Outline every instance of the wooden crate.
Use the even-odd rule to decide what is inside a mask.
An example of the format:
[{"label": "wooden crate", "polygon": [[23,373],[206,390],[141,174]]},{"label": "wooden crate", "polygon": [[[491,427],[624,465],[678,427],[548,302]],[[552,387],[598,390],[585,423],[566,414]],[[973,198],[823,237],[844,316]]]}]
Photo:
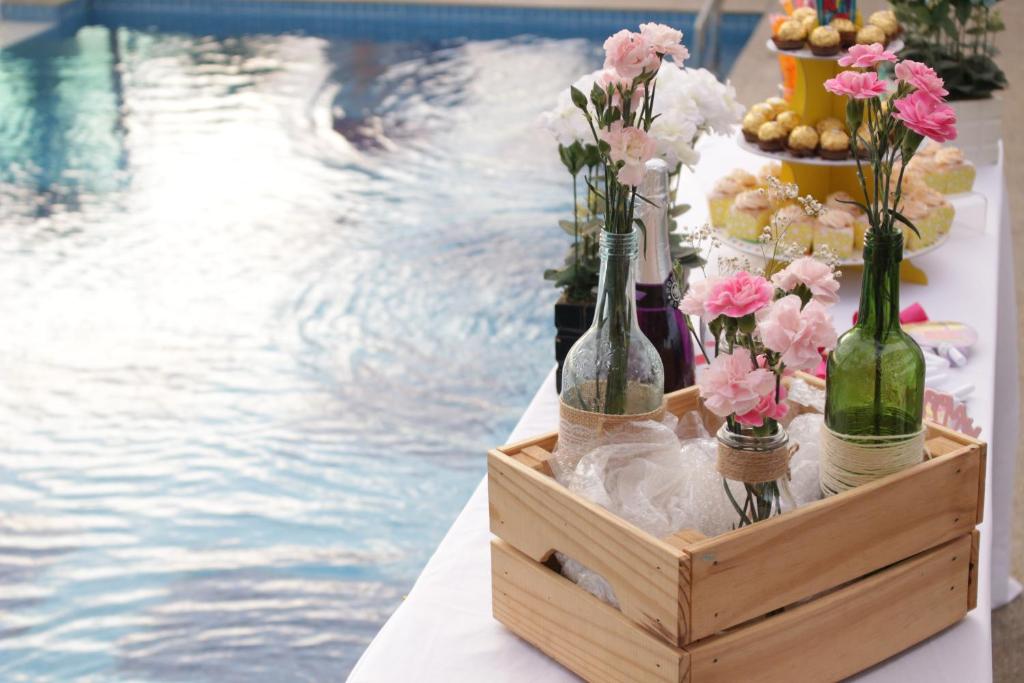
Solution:
[{"label": "wooden crate", "polygon": [[[500,538],[491,544],[494,616],[524,639],[589,681],[827,681],[849,676],[891,656],[958,621],[976,604],[978,525],[983,511],[986,444],[930,423],[926,435],[927,461],[900,473],[757,524],[710,538],[689,529],[660,540],[564,488],[553,478],[547,462],[558,437],[555,433],[493,450],[487,456],[491,531]],[[604,576],[614,590],[621,609],[605,604],[560,575],[552,555],[558,550]],[[667,397],[668,409],[679,415],[698,409],[698,390],[688,388]]]}]

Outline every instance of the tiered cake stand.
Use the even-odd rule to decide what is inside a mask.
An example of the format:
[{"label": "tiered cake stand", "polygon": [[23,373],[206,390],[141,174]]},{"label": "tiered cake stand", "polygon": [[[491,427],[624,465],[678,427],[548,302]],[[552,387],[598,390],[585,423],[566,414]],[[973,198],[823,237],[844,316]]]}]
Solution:
[{"label": "tiered cake stand", "polygon": [[[789,51],[779,50],[769,38],[766,44],[768,50],[780,57],[791,57],[795,65],[795,81],[789,104],[791,109],[800,115],[801,120],[811,125],[824,118],[833,117],[845,121],[846,99],[825,91],[824,83],[846,68],[838,65],[838,59],[843,53],[827,57],[816,56],[808,49]],[[755,145],[746,142],[740,135],[737,143],[746,151],[780,162],[782,167],[781,178],[783,182],[795,183],[803,195],[810,194],[823,203],[832,192],[844,191],[855,197],[861,194],[855,159],[835,161],[814,157],[796,157],[784,152],[765,152]],[[923,284],[927,283],[927,275],[905,258],[901,266],[902,280]],[[897,52],[903,48],[903,41],[897,38],[887,46],[888,51]],[[847,266],[864,265],[860,257],[843,262]],[[906,254],[911,257],[933,250],[939,242],[921,251]]]}]

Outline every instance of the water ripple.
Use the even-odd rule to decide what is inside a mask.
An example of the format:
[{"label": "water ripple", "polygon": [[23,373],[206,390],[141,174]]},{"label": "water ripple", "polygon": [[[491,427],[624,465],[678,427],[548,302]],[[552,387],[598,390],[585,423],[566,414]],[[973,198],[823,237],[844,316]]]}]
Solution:
[{"label": "water ripple", "polygon": [[88,26],[71,38],[0,52],[0,320],[0,680],[224,681],[339,680],[402,596],[483,471],[483,451],[503,439],[551,363],[550,305],[556,293],[539,278],[565,248],[553,221],[567,209],[566,178],[535,118],[561,86],[593,61],[595,47],[588,42],[521,39],[481,42],[379,43],[294,36],[204,37]]}]

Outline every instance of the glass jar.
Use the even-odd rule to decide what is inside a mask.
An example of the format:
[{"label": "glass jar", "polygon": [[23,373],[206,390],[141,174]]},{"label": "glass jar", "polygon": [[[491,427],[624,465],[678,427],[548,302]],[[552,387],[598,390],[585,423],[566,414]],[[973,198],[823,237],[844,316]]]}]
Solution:
[{"label": "glass jar", "polygon": [[789,487],[789,460],[793,452],[789,444],[789,436],[784,428],[777,424],[775,433],[764,436],[730,431],[726,423],[717,431],[718,451],[717,467],[724,479],[723,485],[725,493],[737,514],[736,527],[743,527],[782,513],[783,503],[789,511],[796,506]]},{"label": "glass jar", "polygon": [[594,321],[589,329],[573,346],[566,359],[563,371],[561,399],[569,407],[589,412],[610,415],[637,415],[661,409],[664,395],[664,374],[662,362],[655,348],[638,326],[635,293],[635,275],[638,252],[638,230],[634,228],[631,232],[622,234],[602,231],[600,245],[601,264]]}]

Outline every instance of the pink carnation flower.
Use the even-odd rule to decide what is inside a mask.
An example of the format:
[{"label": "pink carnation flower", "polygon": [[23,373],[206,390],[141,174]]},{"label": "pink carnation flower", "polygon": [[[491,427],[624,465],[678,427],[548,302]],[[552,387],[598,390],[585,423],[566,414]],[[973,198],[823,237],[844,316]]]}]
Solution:
[{"label": "pink carnation flower", "polygon": [[646,23],[640,25],[640,32],[652,48],[654,52],[662,56],[669,55],[673,57],[676,64],[681,67],[685,59],[689,58],[689,53],[686,47],[682,45],[683,33],[664,24]]},{"label": "pink carnation flower", "polygon": [[840,286],[834,275],[833,270],[826,264],[812,257],[806,256],[795,260],[784,269],[773,276],[772,281],[775,286],[788,293],[792,292],[798,285],[804,285],[809,289],[815,300],[824,305],[830,305],[839,301],[838,293]]},{"label": "pink carnation flower", "polygon": [[824,86],[827,91],[837,95],[850,97],[856,99],[869,99],[880,96],[886,92],[886,84],[879,80],[877,75],[874,71],[868,72],[842,71],[835,77],[826,81]]},{"label": "pink carnation flower", "polygon": [[700,391],[708,409],[720,417],[725,417],[731,414],[745,414],[756,408],[764,395],[775,390],[775,375],[767,369],[754,369],[749,353],[746,349],[738,349],[733,354],[723,353],[714,358],[707,369],[702,375],[699,382]]},{"label": "pink carnation flower", "polygon": [[937,102],[942,101],[944,97],[948,95],[948,91],[944,87],[944,81],[932,68],[920,62],[909,60],[903,60],[895,65],[895,74],[898,79],[912,86],[919,92]]},{"label": "pink carnation flower", "polygon": [[634,79],[645,71],[657,71],[659,59],[648,41],[642,34],[633,32],[623,29],[606,40],[604,46],[606,57],[604,67],[613,69],[626,79]]},{"label": "pink carnation flower", "polygon": [[774,302],[772,306],[757,313],[758,332],[765,347],[780,354],[784,365],[795,370],[813,370],[821,362],[820,349],[830,350],[836,345],[837,335],[827,310],[821,303],[813,300],[801,309],[801,299],[795,295],[788,295]]},{"label": "pink carnation flower", "polygon": [[740,271],[733,276],[718,280],[710,290],[705,303],[706,312],[712,316],[725,315],[732,318],[741,318],[766,306],[771,302],[774,291],[770,283],[762,277],[753,275],[745,271]]},{"label": "pink carnation flower", "polygon": [[780,386],[779,401],[776,403],[774,386],[769,393],[763,395],[755,407],[746,413],[736,415],[737,422],[746,426],[757,427],[763,426],[766,419],[780,420],[784,418],[789,408],[782,402],[785,398],[787,393],[784,386]]},{"label": "pink carnation flower", "polygon": [[894,53],[886,51],[884,47],[881,43],[876,43],[869,45],[865,45],[857,44],[850,47],[847,54],[838,60],[838,65],[846,67],[870,68],[879,63],[888,61],[892,62],[896,61],[897,57]]},{"label": "pink carnation flower", "polygon": [[646,88],[643,86],[633,88],[632,79],[625,78],[615,70],[611,68],[606,68],[599,72],[595,82],[603,89],[606,90],[609,84],[613,86],[612,102],[618,106],[621,106],[623,90],[629,91],[632,87],[631,107],[634,111],[638,108],[639,104],[643,100]]},{"label": "pink carnation flower", "polygon": [[893,117],[903,122],[910,130],[940,143],[956,138],[956,115],[954,110],[948,105],[941,101],[937,101],[927,94],[921,91],[916,91],[905,97],[894,101],[896,112]]},{"label": "pink carnation flower", "polygon": [[710,277],[704,280],[690,283],[680,305],[680,309],[685,313],[689,315],[703,316],[706,314],[705,303],[711,289],[720,278],[715,277]]},{"label": "pink carnation flower", "polygon": [[624,185],[637,186],[642,182],[645,172],[645,164],[657,153],[657,145],[655,140],[641,129],[634,127],[625,127],[619,122],[610,129],[602,129],[598,134],[610,147],[609,156],[613,162],[618,163],[622,161],[623,165],[616,173],[617,180]]}]

